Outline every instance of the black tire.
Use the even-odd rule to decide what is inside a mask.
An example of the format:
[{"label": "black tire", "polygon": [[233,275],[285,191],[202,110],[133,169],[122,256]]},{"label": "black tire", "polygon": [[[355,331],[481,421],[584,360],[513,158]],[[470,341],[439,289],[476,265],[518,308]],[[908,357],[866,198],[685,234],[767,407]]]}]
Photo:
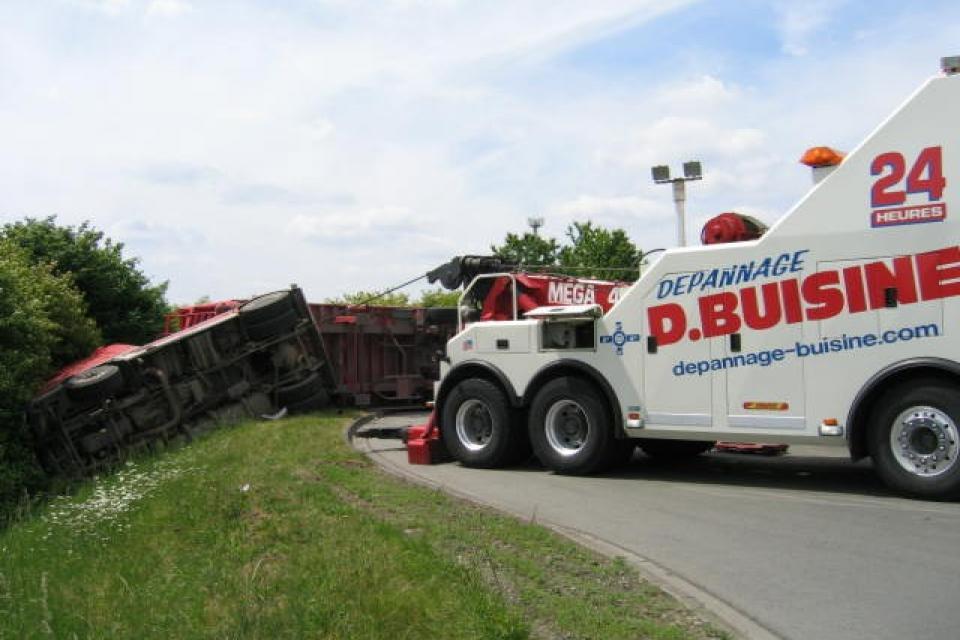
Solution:
[{"label": "black tire", "polygon": [[612,418],[605,397],[591,384],[577,377],[561,377],[547,383],[536,395],[530,408],[528,425],[530,441],[535,454],[545,467],[559,473],[582,475],[599,472],[626,461],[628,454],[632,454],[632,442],[615,439]]},{"label": "black tire", "polygon": [[311,372],[306,377],[301,380],[291,384],[277,388],[277,405],[281,407],[312,397],[324,390],[322,378],[317,372]]},{"label": "black tire", "polygon": [[255,324],[245,324],[247,334],[251,339],[256,341],[263,340],[283,335],[290,332],[297,324],[299,319],[297,313],[292,309],[287,309],[280,315]]},{"label": "black tire", "polygon": [[638,445],[643,452],[649,456],[658,460],[677,461],[694,457],[710,451],[716,445],[715,441],[701,441],[654,439],[638,439]]},{"label": "black tire", "polygon": [[67,379],[63,385],[71,399],[78,402],[99,402],[117,394],[123,389],[124,381],[120,370],[117,366],[105,364],[81,372]]},{"label": "black tire", "polygon": [[446,447],[452,457],[465,466],[484,468],[496,468],[515,462],[524,454],[525,448],[523,429],[513,423],[513,412],[503,391],[490,381],[478,378],[469,378],[458,383],[445,399],[441,419],[441,434]]},{"label": "black tire", "polygon": [[283,315],[288,311],[295,311],[292,294],[287,289],[258,296],[241,306],[239,310],[239,314],[245,325],[259,324]]},{"label": "black tire", "polygon": [[111,434],[106,431],[99,431],[85,436],[80,439],[80,446],[83,451],[91,455],[95,454],[106,448],[115,446],[116,442]]},{"label": "black tire", "polygon": [[324,390],[313,395],[302,400],[285,405],[289,414],[293,415],[312,412],[325,408],[330,404],[330,395]]},{"label": "black tire", "polygon": [[912,496],[936,500],[944,500],[960,497],[960,386],[930,377],[902,384],[887,390],[872,411],[868,435],[869,450],[877,471],[886,484],[896,490]]}]

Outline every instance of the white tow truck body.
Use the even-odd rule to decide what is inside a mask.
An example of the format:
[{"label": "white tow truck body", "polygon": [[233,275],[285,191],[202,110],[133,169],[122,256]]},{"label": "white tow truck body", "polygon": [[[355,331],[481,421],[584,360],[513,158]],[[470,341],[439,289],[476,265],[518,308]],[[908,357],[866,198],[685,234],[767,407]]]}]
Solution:
[{"label": "white tow truck body", "polygon": [[[855,458],[880,455],[886,440],[893,465],[884,479],[905,491],[936,497],[956,493],[960,484],[956,416],[950,400],[937,400],[960,390],[960,159],[960,75],[949,72],[929,80],[837,166],[817,171],[827,174],[760,239],[748,242],[667,250],[604,315],[584,304],[565,314],[531,313],[515,321],[468,323],[448,344],[437,395],[441,431],[454,454],[467,464],[489,465],[468,456],[486,446],[482,437],[470,439],[470,420],[495,423],[497,416],[474,403],[458,413],[450,404],[456,386],[472,378],[483,378],[502,392],[511,408],[510,430],[529,430],[537,453],[537,430],[552,431],[558,461],[576,459],[590,429],[612,431],[615,439],[813,443],[847,445]],[[593,387],[604,402],[606,415],[574,397],[560,408],[533,407],[538,393],[558,375]],[[904,425],[887,426],[883,436],[871,435],[886,410]],[[568,467],[544,463],[560,471],[592,471],[599,466]],[[941,391],[917,395],[925,380]],[[897,394],[909,396],[901,411],[895,411]],[[581,434],[575,435],[578,409]]]}]

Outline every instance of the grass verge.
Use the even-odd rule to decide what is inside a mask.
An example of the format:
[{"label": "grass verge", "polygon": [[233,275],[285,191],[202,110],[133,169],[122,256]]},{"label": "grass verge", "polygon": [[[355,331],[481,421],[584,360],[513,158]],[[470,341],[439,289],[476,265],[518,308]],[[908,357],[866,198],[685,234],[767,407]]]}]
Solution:
[{"label": "grass verge", "polygon": [[0,532],[0,639],[27,638],[470,638],[710,638],[727,636],[642,579],[623,561],[604,558],[547,530],[390,477],[344,444],[344,417],[321,414],[275,422],[252,422],[218,432],[188,448],[130,464],[115,473],[84,485],[75,495],[54,500],[33,517]]}]

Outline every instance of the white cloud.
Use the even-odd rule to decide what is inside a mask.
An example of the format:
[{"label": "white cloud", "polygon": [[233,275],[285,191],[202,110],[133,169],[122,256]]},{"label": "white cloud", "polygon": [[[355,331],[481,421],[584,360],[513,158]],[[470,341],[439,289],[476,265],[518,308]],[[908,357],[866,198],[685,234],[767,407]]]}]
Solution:
[{"label": "white cloud", "polygon": [[[648,21],[654,26],[642,37],[660,37],[654,19],[688,5],[641,0],[542,0],[478,3],[461,0],[315,0],[293,3],[229,3],[229,11],[182,0],[66,0],[55,12],[44,3],[0,3],[0,215],[9,216],[58,214],[66,224],[88,219],[123,241],[156,280],[171,280],[171,300],[247,295],[297,282],[315,299],[358,288],[382,288],[461,253],[483,253],[535,213],[547,217],[545,232],[560,237],[567,223],[582,216],[625,228],[645,248],[673,244],[673,208],[668,189],[650,183],[649,166],[700,158],[707,174],[688,191],[689,228],[713,213],[738,208],[773,219],[807,188],[809,176],[795,161],[804,147],[823,143],[849,148],[934,66],[945,45],[960,40],[960,27],[919,15],[891,18],[889,26],[861,25],[862,40],[841,43],[827,56],[758,56],[750,78],[731,76],[722,66],[672,69],[668,78],[657,75],[657,60],[625,69],[627,57],[586,72],[568,61],[613,35]],[[780,14],[785,47],[797,51],[824,30],[827,9],[815,7],[806,15]],[[143,18],[173,13],[177,21]]]},{"label": "white cloud", "polygon": [[193,6],[188,2],[184,0],[151,0],[147,6],[146,12],[149,16],[172,17],[179,16],[193,11]]},{"label": "white cloud", "polygon": [[834,12],[843,4],[843,0],[809,0],[802,2],[788,1],[779,3],[778,9],[780,16],[779,30],[782,40],[782,50],[789,55],[798,56],[806,56],[809,50],[810,41],[824,25],[828,23]]},{"label": "white cloud", "polygon": [[119,15],[131,6],[130,0],[69,0],[74,4],[80,7],[109,15]]},{"label": "white cloud", "polygon": [[299,214],[292,218],[285,228],[286,233],[311,241],[335,242],[366,240],[390,241],[398,236],[419,233],[421,225],[407,208],[399,206],[383,206],[367,209],[360,209],[319,214]]},{"label": "white cloud", "polygon": [[666,217],[661,203],[650,198],[634,196],[610,196],[582,195],[572,200],[551,207],[551,213],[555,213],[563,219],[580,221],[589,220],[610,225],[629,227],[641,222],[645,224],[663,222]]},{"label": "white cloud", "polygon": [[738,88],[728,84],[716,77],[709,75],[702,76],[683,80],[660,88],[656,93],[654,98],[658,107],[672,110],[693,111],[699,112],[714,111],[718,108],[728,106],[738,100],[743,99],[743,92]]}]

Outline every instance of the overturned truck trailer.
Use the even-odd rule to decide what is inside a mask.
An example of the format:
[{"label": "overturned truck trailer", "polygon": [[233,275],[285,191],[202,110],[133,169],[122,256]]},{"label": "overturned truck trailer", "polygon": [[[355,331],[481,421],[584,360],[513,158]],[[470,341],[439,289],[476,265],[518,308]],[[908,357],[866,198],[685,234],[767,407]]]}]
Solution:
[{"label": "overturned truck trailer", "polygon": [[111,345],[60,372],[29,405],[27,415],[43,466],[53,473],[80,474],[114,462],[127,452],[178,438],[187,438],[219,422],[272,413],[284,408],[291,412],[311,410],[327,405],[336,380],[316,325],[300,288],[265,294],[194,325],[143,346]]},{"label": "overturned truck trailer", "polygon": [[361,407],[389,405],[393,406],[423,403],[432,398],[433,384],[439,377],[438,355],[457,330],[457,310],[453,308],[406,308],[328,303],[316,304],[310,303],[309,307],[318,326],[336,375],[336,394],[343,404]]}]

